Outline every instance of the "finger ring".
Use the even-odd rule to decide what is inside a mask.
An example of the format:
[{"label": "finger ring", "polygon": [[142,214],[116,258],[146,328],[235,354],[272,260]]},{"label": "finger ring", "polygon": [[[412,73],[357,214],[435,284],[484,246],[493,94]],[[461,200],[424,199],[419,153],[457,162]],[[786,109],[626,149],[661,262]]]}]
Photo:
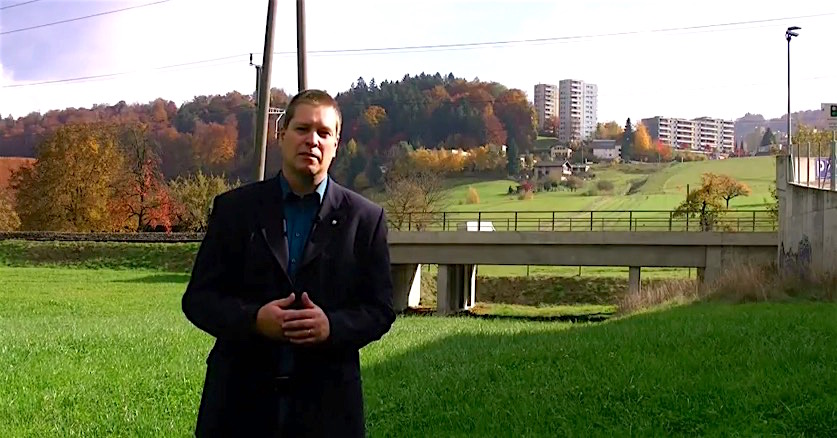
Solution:
[{"label": "finger ring", "polygon": [[308,332],[308,336],[310,337],[313,333],[313,329],[309,329]]}]

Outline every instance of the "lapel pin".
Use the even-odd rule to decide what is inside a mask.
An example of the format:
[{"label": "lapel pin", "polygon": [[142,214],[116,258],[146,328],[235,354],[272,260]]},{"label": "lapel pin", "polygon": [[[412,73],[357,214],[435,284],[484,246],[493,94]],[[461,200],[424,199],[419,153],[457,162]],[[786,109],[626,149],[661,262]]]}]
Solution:
[{"label": "lapel pin", "polygon": [[331,222],[332,225],[335,226],[337,225],[337,220],[335,219],[334,218]]}]

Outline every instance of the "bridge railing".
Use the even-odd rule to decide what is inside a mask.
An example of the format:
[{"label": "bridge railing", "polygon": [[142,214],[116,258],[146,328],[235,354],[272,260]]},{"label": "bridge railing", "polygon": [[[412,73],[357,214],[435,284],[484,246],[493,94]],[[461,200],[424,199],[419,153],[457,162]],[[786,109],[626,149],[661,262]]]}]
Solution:
[{"label": "bridge railing", "polygon": [[690,215],[677,215],[673,210],[640,210],[556,211],[453,211],[431,212],[414,211],[388,215],[390,229],[402,231],[455,231],[459,230],[482,231],[687,231],[722,231],[743,232],[776,231],[778,227],[778,220],[767,210],[729,210],[710,220],[706,218],[702,219],[698,213]]}]

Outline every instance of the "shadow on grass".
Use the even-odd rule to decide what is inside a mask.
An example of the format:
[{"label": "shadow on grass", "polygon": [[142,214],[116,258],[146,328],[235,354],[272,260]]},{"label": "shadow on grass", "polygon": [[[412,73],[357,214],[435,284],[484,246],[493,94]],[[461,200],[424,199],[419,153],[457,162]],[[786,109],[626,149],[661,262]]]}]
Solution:
[{"label": "shadow on grass", "polygon": [[[551,315],[548,314],[544,315],[530,314],[523,311],[520,313],[496,313],[489,308],[476,311],[476,309],[459,311],[449,316],[464,318],[469,318],[491,320],[525,321],[540,322],[561,322],[582,323],[601,322],[606,321],[616,315],[616,311],[610,312],[585,312],[581,309],[576,313],[562,313]],[[437,316],[435,307],[422,306],[420,307],[413,307],[405,309],[401,314],[405,316],[418,316],[433,317]],[[525,309],[528,306],[520,306]]]},{"label": "shadow on grass", "polygon": [[[405,318],[396,332],[363,351],[371,363],[363,369],[369,436],[398,436],[409,430],[415,436],[579,436],[766,435],[836,436],[837,427],[833,417],[837,403],[837,373],[832,366],[837,357],[830,340],[837,336],[834,306],[754,305],[737,306],[698,304],[613,320],[605,323],[568,328],[566,324],[524,324],[500,320],[488,325],[471,323],[468,318]],[[422,342],[423,333],[452,333]]]},{"label": "shadow on grass", "polygon": [[175,273],[162,273],[160,274],[155,274],[124,280],[113,280],[117,283],[133,283],[150,284],[173,283],[185,284],[189,281],[191,274]]},{"label": "shadow on grass", "polygon": [[479,314],[471,312],[464,312],[460,315],[478,319],[493,320],[521,320],[537,322],[560,322],[581,323],[602,322],[611,318],[615,314],[611,313],[599,313],[551,315],[513,315],[487,314]]},{"label": "shadow on grass", "polygon": [[[466,310],[455,313],[449,316],[456,317],[490,320],[498,320],[542,322],[558,322],[585,323],[602,322],[607,320],[616,315],[616,312],[607,312],[585,313],[581,312],[574,314],[540,315],[524,314],[501,314],[493,313],[489,310],[484,313],[480,313]],[[435,307],[416,307],[409,308],[401,313],[405,316],[414,316],[433,317],[437,316]]]}]

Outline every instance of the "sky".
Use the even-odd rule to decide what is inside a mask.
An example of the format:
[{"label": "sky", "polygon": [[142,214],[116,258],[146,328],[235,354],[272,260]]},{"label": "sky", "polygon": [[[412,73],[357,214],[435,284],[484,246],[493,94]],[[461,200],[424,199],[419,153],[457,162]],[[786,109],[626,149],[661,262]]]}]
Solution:
[{"label": "sky", "polygon": [[[787,44],[783,32],[792,24],[803,28],[791,43],[791,102],[793,111],[819,109],[822,102],[837,102],[837,57],[833,57],[834,31],[837,26],[837,2],[822,0],[675,1],[669,0],[581,0],[574,2],[551,0],[306,0],[305,5],[309,88],[322,88],[333,94],[347,90],[359,77],[379,83],[421,73],[453,73],[456,77],[493,81],[522,90],[533,100],[534,85],[571,78],[598,84],[598,121],[625,121],[657,116],[692,118],[706,116],[735,119],[749,112],[777,118],[787,112]],[[262,63],[268,0],[0,0],[0,116],[22,117],[30,112],[118,103],[146,103],[160,97],[180,105],[196,96],[231,92],[252,93],[256,80],[249,53],[257,64]],[[297,91],[296,44],[296,1],[278,0],[271,85],[292,94]],[[57,24],[49,24],[95,14],[103,15]]]}]

